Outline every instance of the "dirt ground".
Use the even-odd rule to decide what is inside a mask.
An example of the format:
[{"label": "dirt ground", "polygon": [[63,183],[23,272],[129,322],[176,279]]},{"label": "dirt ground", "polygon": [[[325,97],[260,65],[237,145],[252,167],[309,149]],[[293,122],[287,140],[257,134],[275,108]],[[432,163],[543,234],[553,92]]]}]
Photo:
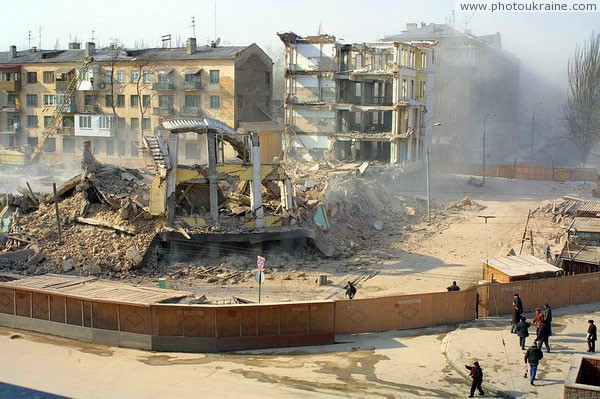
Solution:
[{"label": "dirt ground", "polygon": [[[346,281],[364,277],[358,285],[358,298],[425,292],[444,291],[454,280],[463,288],[476,284],[482,278],[482,258],[508,254],[512,247],[518,254],[528,211],[565,196],[572,196],[590,200],[593,184],[584,182],[567,182],[523,181],[489,178],[484,187],[474,187],[467,184],[470,176],[434,174],[431,181],[432,205],[432,224],[426,224],[426,209],[424,205],[417,209],[412,223],[391,219],[385,220],[387,236],[371,240],[357,232],[361,248],[352,255],[339,259],[329,259],[314,255],[301,257],[284,254],[267,257],[265,273],[266,279],[261,288],[261,300],[265,302],[343,298]],[[258,301],[258,284],[254,278],[256,257],[246,251],[233,250],[230,254],[216,262],[221,265],[246,269],[242,279],[222,284],[193,277],[193,269],[211,263],[207,260],[175,264],[166,269],[163,276],[168,278],[170,287],[194,292],[198,295],[204,295],[211,301],[226,303],[234,297],[239,297],[252,301]],[[539,211],[533,214],[528,229],[532,229],[535,255],[543,259],[543,246],[550,245],[553,251],[558,251],[562,243],[555,243],[555,236],[567,226],[563,224],[553,224],[550,217]],[[425,178],[422,172],[416,172],[389,183],[399,196],[425,195]],[[145,285],[156,285],[157,279],[143,276],[133,276],[125,281]],[[456,208],[450,206],[468,195],[478,205]],[[321,286],[316,283],[319,275],[327,275],[329,283]],[[531,253],[531,242],[524,243],[523,253]],[[486,224],[483,216],[493,216]]]}]

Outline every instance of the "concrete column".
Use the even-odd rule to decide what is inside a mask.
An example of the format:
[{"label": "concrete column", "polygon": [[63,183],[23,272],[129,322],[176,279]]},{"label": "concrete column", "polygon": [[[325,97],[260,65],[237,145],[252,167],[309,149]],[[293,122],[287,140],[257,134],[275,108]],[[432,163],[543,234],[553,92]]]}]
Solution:
[{"label": "concrete column", "polygon": [[262,201],[262,194],[261,190],[262,186],[261,177],[261,171],[260,148],[259,137],[258,133],[252,132],[251,134],[252,146],[251,150],[253,170],[253,178],[251,188],[251,207],[255,217],[255,225],[257,229],[264,227],[264,211]]},{"label": "concrete column", "polygon": [[171,134],[168,140],[168,147],[171,169],[167,171],[166,191],[168,215],[168,225],[171,226],[174,224],[176,201],[177,174],[178,164],[178,134]]},{"label": "concrete column", "polygon": [[208,178],[209,182],[210,206],[210,211],[213,224],[218,225],[219,224],[218,215],[218,179],[216,169],[216,132],[211,130],[207,131],[207,143],[209,166],[208,170],[209,174]]}]

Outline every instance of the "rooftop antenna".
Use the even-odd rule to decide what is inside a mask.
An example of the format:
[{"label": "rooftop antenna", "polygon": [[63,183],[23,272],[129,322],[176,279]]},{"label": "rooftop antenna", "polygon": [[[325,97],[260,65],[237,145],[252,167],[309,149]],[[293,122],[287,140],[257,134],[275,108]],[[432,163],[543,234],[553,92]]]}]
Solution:
[{"label": "rooftop antenna", "polygon": [[91,39],[92,42],[96,41],[95,40],[95,30],[92,30],[92,34],[90,39]]},{"label": "rooftop antenna", "polygon": [[318,32],[319,37],[322,33],[323,23],[322,19],[319,24],[318,31]]},{"label": "rooftop antenna", "polygon": [[454,29],[455,23],[455,10],[452,10],[452,26]]},{"label": "rooftop antenna", "polygon": [[217,38],[217,0],[215,0],[214,3],[214,40],[218,39]]},{"label": "rooftop antenna", "polygon": [[193,29],[193,36],[195,39],[196,35],[196,29],[195,31],[196,26],[195,22],[195,18],[193,15],[191,18],[191,25]]},{"label": "rooftop antenna", "polygon": [[38,48],[41,49],[42,47],[42,29],[40,26],[38,30],[39,32],[39,43]]},{"label": "rooftop antenna", "polygon": [[31,49],[31,47],[32,33],[30,29],[28,32],[28,48]]},{"label": "rooftop antenna", "polygon": [[171,48],[171,34],[166,34],[168,35],[163,35],[161,41],[162,39],[162,46],[163,48],[167,48],[167,42],[168,44],[168,48]]}]

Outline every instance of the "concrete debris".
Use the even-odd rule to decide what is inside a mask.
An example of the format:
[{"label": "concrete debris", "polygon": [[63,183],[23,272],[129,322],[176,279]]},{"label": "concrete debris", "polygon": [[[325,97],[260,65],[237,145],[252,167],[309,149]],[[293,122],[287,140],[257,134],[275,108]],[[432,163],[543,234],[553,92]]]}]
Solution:
[{"label": "concrete debris", "polygon": [[415,216],[416,212],[414,208],[410,207],[405,207],[405,214],[408,216]]},{"label": "concrete debris", "polygon": [[83,271],[84,273],[88,273],[90,275],[98,275],[102,273],[102,270],[100,266],[96,265],[86,265],[84,266],[83,267]]},{"label": "concrete debris", "polygon": [[68,259],[62,262],[62,271],[66,273],[71,271],[75,268],[72,260]]},{"label": "concrete debris", "polygon": [[132,265],[131,269],[139,267],[141,262],[143,258],[141,254],[136,246],[131,246],[133,247],[128,248],[125,255],[126,258]]}]

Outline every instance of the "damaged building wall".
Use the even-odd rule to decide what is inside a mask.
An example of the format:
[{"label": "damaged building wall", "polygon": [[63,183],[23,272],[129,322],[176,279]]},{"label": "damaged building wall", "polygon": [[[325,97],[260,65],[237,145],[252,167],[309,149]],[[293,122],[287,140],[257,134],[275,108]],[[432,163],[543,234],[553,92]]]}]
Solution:
[{"label": "damaged building wall", "polygon": [[[286,47],[286,94],[284,100],[286,125],[297,138],[291,137],[289,148],[294,148],[294,140],[317,156],[368,160],[375,159],[393,163],[418,161],[422,159],[425,140],[425,111],[434,105],[430,94],[434,85],[433,74],[429,66],[433,61],[430,49],[425,46],[419,47],[404,43],[346,44],[334,40],[333,36],[325,35],[303,38],[291,33],[279,34]],[[314,139],[318,135],[327,139]]]}]

